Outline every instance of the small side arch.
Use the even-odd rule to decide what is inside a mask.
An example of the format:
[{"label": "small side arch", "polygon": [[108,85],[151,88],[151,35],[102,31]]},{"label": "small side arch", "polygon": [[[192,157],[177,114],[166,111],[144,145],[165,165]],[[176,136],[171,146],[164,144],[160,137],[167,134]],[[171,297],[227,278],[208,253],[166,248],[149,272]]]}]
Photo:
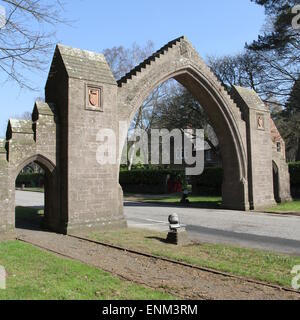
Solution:
[{"label": "small side arch", "polygon": [[28,158],[20,163],[15,171],[15,173],[14,178],[16,179],[21,170],[28,165],[33,162],[37,163],[45,172],[45,174],[51,174],[55,172],[56,167],[54,163],[44,156],[40,154],[36,154]]},{"label": "small side arch", "polygon": [[273,159],[272,163],[273,177],[273,184],[274,196],[275,200],[277,203],[281,203],[280,190],[280,177],[279,168],[275,161]]},{"label": "small side arch", "polygon": [[[58,182],[57,184],[58,176],[56,166],[53,162],[46,157],[40,154],[36,154],[31,156],[24,160],[13,170],[12,179],[14,183],[22,169],[31,163],[35,162],[44,170],[45,178],[44,185],[45,189],[44,198],[44,213],[43,228],[60,233],[64,233],[61,226],[59,191],[57,188]],[[13,192],[12,198],[15,202],[15,193]]]}]

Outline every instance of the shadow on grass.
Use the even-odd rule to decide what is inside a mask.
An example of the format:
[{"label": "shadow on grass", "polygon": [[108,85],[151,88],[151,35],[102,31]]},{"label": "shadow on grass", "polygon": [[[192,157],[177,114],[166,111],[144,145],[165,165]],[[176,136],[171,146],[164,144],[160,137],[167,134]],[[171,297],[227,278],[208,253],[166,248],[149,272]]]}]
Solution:
[{"label": "shadow on grass", "polygon": [[147,238],[145,239],[156,240],[162,243],[167,244],[168,243],[166,239],[160,237],[152,236],[148,236],[150,237],[144,237]]},{"label": "shadow on grass", "polygon": [[35,231],[42,230],[43,221],[44,215],[44,207],[23,207],[19,206],[15,208],[15,222],[16,228],[21,229],[31,230]]}]

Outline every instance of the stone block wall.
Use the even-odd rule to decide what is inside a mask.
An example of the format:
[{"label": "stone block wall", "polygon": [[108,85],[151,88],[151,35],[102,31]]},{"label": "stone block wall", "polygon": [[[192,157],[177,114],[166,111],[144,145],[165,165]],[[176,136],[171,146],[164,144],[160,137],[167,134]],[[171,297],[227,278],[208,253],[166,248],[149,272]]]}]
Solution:
[{"label": "stone block wall", "polygon": [[270,113],[254,91],[246,88],[238,87],[234,87],[232,90],[232,96],[241,110],[246,123],[248,166],[248,179],[249,197],[250,209],[259,209],[265,206],[270,206],[275,204],[273,189],[272,158],[272,147],[270,131]]},{"label": "stone block wall", "polygon": [[14,234],[15,220],[15,181],[19,173],[25,166],[34,161],[40,165],[46,171],[46,187],[45,210],[45,215],[49,222],[49,228],[58,231],[62,230],[59,226],[60,214],[60,210],[57,185],[57,180],[56,157],[57,153],[56,144],[57,140],[56,133],[57,126],[55,122],[54,105],[51,109],[48,104],[41,102],[37,102],[34,107],[32,117],[33,121],[27,120],[9,120],[7,128],[6,141],[1,141],[0,152],[0,174],[1,178],[0,185],[0,228],[2,231],[2,237],[7,238]]},{"label": "stone block wall", "polygon": [[[118,167],[117,163],[101,165],[97,160],[97,151],[101,143],[97,138],[101,129],[111,129],[117,136],[119,128],[118,128],[116,104],[117,94],[117,85],[98,82],[97,79],[88,81],[75,79],[69,79],[69,111],[68,118],[69,122],[68,129],[68,174],[69,188],[68,192],[69,206],[68,204],[69,218],[68,229],[93,228],[105,227],[112,224],[121,225],[125,223],[124,217],[119,211]],[[89,86],[92,87],[101,87],[102,101],[101,110],[90,110],[86,109],[86,91]]]},{"label": "stone block wall", "polygon": [[[59,45],[56,51],[46,89],[46,96],[49,101],[55,100],[60,118],[60,149],[61,181],[62,211],[66,218],[66,233],[76,233],[92,229],[99,229],[110,226],[125,226],[126,224],[123,214],[120,191],[118,181],[118,163],[104,165],[100,165],[97,160],[97,151],[101,143],[97,138],[101,129],[110,129],[118,135],[118,127],[116,103],[117,95],[117,84],[105,60],[103,55]],[[89,104],[89,90],[94,88],[100,92],[99,106],[94,107]]]}]

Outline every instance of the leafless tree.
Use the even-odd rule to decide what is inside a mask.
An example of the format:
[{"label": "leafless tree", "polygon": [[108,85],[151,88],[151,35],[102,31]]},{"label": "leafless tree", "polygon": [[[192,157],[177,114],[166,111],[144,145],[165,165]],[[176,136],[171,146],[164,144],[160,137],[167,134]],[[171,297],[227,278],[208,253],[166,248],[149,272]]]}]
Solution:
[{"label": "leafless tree", "polygon": [[30,81],[24,75],[24,71],[29,70],[43,70],[47,64],[49,54],[53,48],[53,41],[57,25],[68,22],[62,18],[63,8],[63,4],[58,0],[1,0],[0,5],[5,8],[6,14],[5,24],[0,30],[0,80],[14,80],[20,87],[25,88],[34,89]]},{"label": "leafless tree", "polygon": [[263,54],[253,53],[246,50],[245,52],[235,55],[229,55],[221,57],[215,57],[211,56],[207,58],[208,63],[210,67],[225,87],[230,91],[232,86],[241,86],[250,88],[257,92],[264,101],[273,105],[277,104],[282,106],[284,99],[283,99],[290,90],[286,88],[286,84],[283,80],[283,75],[278,79],[278,73],[275,74],[275,70],[272,70],[265,53]]},{"label": "leafless tree", "polygon": [[205,111],[198,101],[182,86],[179,86],[176,91],[174,90],[171,96],[161,100],[158,105],[157,111],[153,117],[153,124],[156,128],[161,129],[165,128],[171,131],[174,129],[180,129],[183,133],[186,128],[204,129],[204,138],[211,150],[215,153],[217,157],[221,157],[219,146],[219,142],[208,117]]},{"label": "leafless tree", "polygon": [[31,112],[24,112],[21,116],[17,117],[19,116],[15,117],[17,119],[30,120],[32,119],[32,115]]},{"label": "leafless tree", "polygon": [[141,62],[147,58],[153,53],[154,49],[154,45],[152,41],[148,41],[144,47],[142,47],[135,43],[130,48],[126,48],[122,46],[105,49],[103,53],[108,63],[109,64],[116,79],[120,78],[132,69]]},{"label": "leafless tree", "polygon": [[[103,52],[108,63],[109,64],[116,79],[120,78],[141,62],[150,56],[154,51],[154,42],[148,41],[144,47],[142,47],[134,43],[130,48],[125,48],[122,46],[105,49]],[[154,89],[141,106],[130,125],[129,134],[137,129],[141,129],[147,131],[150,129],[152,124],[154,115],[161,100],[170,96],[176,87],[175,81],[170,80]],[[134,152],[136,145],[134,142],[130,147],[132,151],[128,167],[131,171],[133,160]]]}]

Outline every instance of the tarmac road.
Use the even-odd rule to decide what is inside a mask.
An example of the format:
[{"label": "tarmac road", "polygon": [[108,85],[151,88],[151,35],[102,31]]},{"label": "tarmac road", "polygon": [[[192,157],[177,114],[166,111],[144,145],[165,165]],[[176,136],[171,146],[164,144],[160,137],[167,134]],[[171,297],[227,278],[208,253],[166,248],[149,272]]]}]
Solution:
[{"label": "tarmac road", "polygon": [[141,203],[127,202],[125,205],[125,214],[130,227],[151,229],[161,231],[168,231],[168,216],[173,213],[177,213],[180,217],[181,223],[186,225],[190,239],[201,242],[216,243],[224,243],[279,252],[300,255],[300,216],[295,216],[237,211],[208,209],[188,208],[182,208]]},{"label": "tarmac road", "polygon": [[[125,202],[124,212],[130,227],[150,229],[160,231],[168,231],[168,216],[173,213],[178,213],[182,224],[185,224],[190,238],[196,241],[214,243],[226,243],[246,247],[264,249],[279,252],[300,255],[300,216],[291,216],[272,214],[224,210],[189,208],[180,208],[166,205],[146,204],[135,202]],[[16,191],[16,205],[36,207],[43,206],[44,202],[44,195],[40,193]]]}]

